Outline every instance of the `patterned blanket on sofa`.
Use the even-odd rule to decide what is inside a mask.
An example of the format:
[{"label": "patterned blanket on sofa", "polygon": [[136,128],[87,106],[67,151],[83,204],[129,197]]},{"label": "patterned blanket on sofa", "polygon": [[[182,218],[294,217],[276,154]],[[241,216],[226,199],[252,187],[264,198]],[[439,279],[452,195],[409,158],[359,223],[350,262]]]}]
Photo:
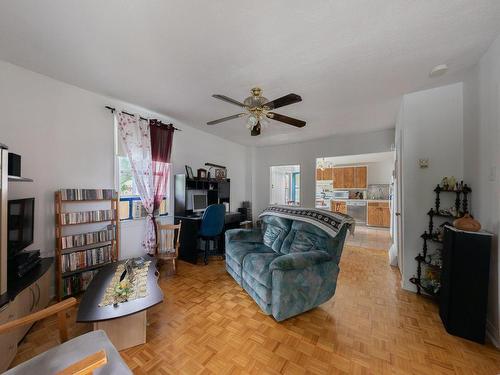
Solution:
[{"label": "patterned blanket on sofa", "polygon": [[306,222],[316,226],[326,232],[334,238],[344,225],[349,225],[349,231],[354,235],[355,222],[352,217],[341,213],[334,212],[318,209],[273,205],[265,209],[259,216],[260,217],[271,215],[292,220],[296,220]]}]

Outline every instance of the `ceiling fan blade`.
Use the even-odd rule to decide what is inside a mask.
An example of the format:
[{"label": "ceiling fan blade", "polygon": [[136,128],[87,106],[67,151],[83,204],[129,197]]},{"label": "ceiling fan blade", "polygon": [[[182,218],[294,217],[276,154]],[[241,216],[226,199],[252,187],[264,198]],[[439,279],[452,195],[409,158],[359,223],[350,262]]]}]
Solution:
[{"label": "ceiling fan blade", "polygon": [[269,112],[268,117],[274,120],[282,122],[300,128],[305,126],[307,122],[293,118],[283,115],[277,113]]},{"label": "ceiling fan blade", "polygon": [[213,95],[213,97],[218,99],[232,104],[241,107],[245,108],[245,105],[242,103],[234,99],[228,97],[224,95],[216,94]]},{"label": "ceiling fan blade", "polygon": [[230,120],[237,118],[242,117],[247,115],[247,113],[240,113],[238,114],[237,114],[229,116],[215,120],[208,122],[207,121],[207,125],[213,125]]},{"label": "ceiling fan blade", "polygon": [[256,122],[258,123],[252,128],[251,132],[251,136],[257,136],[261,134],[261,126],[260,122]]},{"label": "ceiling fan blade", "polygon": [[288,105],[300,102],[302,99],[299,95],[291,93],[292,94],[289,94],[269,102],[263,105],[264,106],[268,107],[271,109],[279,108]]}]

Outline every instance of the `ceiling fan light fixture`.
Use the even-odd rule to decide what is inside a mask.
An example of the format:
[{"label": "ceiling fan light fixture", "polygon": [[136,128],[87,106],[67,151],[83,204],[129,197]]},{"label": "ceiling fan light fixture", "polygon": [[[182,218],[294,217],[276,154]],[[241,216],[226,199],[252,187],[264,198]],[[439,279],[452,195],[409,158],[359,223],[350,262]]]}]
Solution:
[{"label": "ceiling fan light fixture", "polygon": [[247,120],[247,128],[252,129],[258,122],[258,120],[256,116],[252,114],[252,115],[249,116]]}]

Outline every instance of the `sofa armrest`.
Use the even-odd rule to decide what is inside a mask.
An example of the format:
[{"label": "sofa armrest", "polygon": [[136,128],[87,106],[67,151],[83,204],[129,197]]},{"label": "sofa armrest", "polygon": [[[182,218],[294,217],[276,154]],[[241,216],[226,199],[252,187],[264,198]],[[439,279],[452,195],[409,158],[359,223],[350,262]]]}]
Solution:
[{"label": "sofa armrest", "polygon": [[270,271],[277,270],[285,271],[290,270],[297,270],[306,268],[326,262],[333,260],[333,257],[325,251],[313,250],[315,251],[301,252],[291,253],[281,256],[277,258],[271,262],[269,267]]},{"label": "sofa armrest", "polygon": [[262,243],[263,239],[262,233],[260,229],[232,229],[225,232],[226,243],[233,241],[245,242],[256,243]]}]

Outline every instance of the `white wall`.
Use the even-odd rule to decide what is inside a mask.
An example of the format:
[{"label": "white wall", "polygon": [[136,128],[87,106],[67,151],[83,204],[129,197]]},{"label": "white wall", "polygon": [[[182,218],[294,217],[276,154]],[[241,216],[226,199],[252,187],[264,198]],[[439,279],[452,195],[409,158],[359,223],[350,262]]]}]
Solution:
[{"label": "white wall", "polygon": [[[415,290],[414,285],[409,282],[409,278],[416,274],[417,263],[414,259],[422,249],[422,240],[419,236],[427,229],[428,223],[427,211],[434,206],[435,195],[433,189],[441,180],[443,176],[454,176],[460,180],[463,175],[463,132],[462,83],[455,84],[409,94],[404,96],[397,125],[397,131],[401,130],[403,134],[402,147],[402,156],[403,208],[402,212],[404,260],[403,269],[403,287],[408,290]],[[424,169],[419,168],[418,160],[422,158],[429,158],[429,167]],[[453,202],[452,197],[442,197],[442,207],[452,206]]]},{"label": "white wall", "polygon": [[317,140],[278,146],[260,147],[253,150],[252,162],[253,178],[252,190],[254,218],[270,204],[270,167],[278,165],[289,165],[296,164],[300,165],[301,177],[301,202],[303,207],[315,207],[315,180],[316,158],[346,155],[354,155],[378,152],[390,151],[394,141],[394,129],[360,134],[339,135]]},{"label": "white wall", "polygon": [[[12,152],[22,155],[22,175],[35,179],[34,183],[9,183],[9,198],[36,197],[34,244],[29,248],[40,248],[45,256],[54,254],[54,219],[53,192],[62,187],[114,188],[114,157],[113,116],[103,106],[108,105],[168,121],[168,117],[156,115],[144,109],[72,86],[4,62],[0,61],[0,142],[7,144]],[[192,166],[194,171],[208,161],[227,166],[231,183],[231,207],[235,210],[250,194],[247,166],[248,151],[245,147],[198,130],[172,119],[173,123],[183,131],[175,133],[172,160],[174,173],[183,173],[185,164]],[[140,241],[144,226],[144,221],[122,224],[121,249],[122,256],[140,255]]]},{"label": "white wall", "polygon": [[499,240],[500,184],[498,174],[500,170],[500,59],[500,36],[492,45],[480,61],[469,73],[464,81],[464,137],[465,141],[464,160],[464,178],[472,184],[472,213],[481,222],[483,229],[494,233],[490,269],[489,298],[487,329],[488,335],[496,345],[500,346],[500,304],[499,275],[500,269],[498,252]]},{"label": "white wall", "polygon": [[391,159],[384,160],[379,162],[367,163],[367,184],[390,184],[391,180],[392,173],[394,168],[393,156],[391,154]]}]

